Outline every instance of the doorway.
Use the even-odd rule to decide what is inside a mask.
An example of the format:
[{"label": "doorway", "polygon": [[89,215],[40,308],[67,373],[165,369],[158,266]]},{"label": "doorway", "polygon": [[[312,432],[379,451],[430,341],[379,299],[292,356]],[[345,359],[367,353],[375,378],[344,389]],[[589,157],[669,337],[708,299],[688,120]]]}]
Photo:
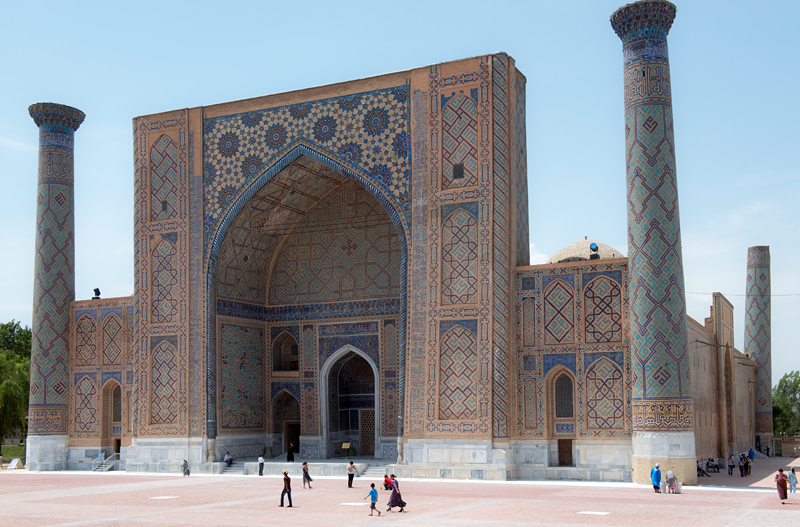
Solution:
[{"label": "doorway", "polygon": [[284,422],[284,452],[288,453],[290,444],[293,444],[292,452],[299,453],[299,440],[301,428],[300,422]]},{"label": "doorway", "polygon": [[114,439],[114,453],[116,454],[120,454],[121,450],[121,439],[117,438],[118,439]]},{"label": "doorway", "polygon": [[558,466],[573,466],[572,451],[572,439],[558,439]]}]

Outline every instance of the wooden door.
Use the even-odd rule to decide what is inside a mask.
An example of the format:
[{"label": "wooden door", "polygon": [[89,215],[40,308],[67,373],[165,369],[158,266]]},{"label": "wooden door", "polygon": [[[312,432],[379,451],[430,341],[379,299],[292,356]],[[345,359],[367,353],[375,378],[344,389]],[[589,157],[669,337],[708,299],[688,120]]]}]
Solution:
[{"label": "wooden door", "polygon": [[558,454],[559,466],[573,466],[572,453],[572,439],[558,439]]}]

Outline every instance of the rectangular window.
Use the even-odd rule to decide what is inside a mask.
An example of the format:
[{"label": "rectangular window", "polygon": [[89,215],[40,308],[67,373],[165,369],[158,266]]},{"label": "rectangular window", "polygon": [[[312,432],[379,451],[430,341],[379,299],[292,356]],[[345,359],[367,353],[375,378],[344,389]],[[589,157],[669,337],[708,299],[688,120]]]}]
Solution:
[{"label": "rectangular window", "polygon": [[453,179],[463,179],[464,175],[464,167],[463,163],[453,164]]}]

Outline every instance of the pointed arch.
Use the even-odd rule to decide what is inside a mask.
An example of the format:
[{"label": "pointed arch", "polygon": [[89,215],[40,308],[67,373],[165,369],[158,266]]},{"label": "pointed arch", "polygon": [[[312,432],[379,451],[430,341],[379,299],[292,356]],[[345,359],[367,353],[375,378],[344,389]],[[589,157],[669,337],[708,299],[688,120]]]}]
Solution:
[{"label": "pointed arch", "polygon": [[398,328],[398,380],[399,408],[398,423],[402,434],[404,399],[407,302],[408,245],[410,234],[409,220],[396,200],[363,172],[341,163],[323,151],[319,151],[302,142],[296,142],[284,150],[283,155],[256,178],[242,191],[223,214],[214,232],[206,260],[207,278],[206,282],[207,336],[206,340],[207,368],[206,383],[207,423],[206,429],[208,438],[217,438],[217,411],[216,330],[217,302],[215,286],[221,248],[227,234],[236,217],[261,189],[292,163],[302,156],[306,156],[355,181],[367,190],[381,205],[390,217],[398,236],[401,252],[400,277],[400,298],[401,310]]},{"label": "pointed arch", "polygon": [[272,349],[272,371],[295,371],[299,370],[299,344],[292,334],[288,331],[284,330],[273,340]]},{"label": "pointed arch", "polygon": [[578,415],[577,400],[577,380],[574,373],[568,368],[563,365],[558,365],[547,374],[545,382],[547,397],[547,412],[549,433],[550,437],[574,437],[576,420]]},{"label": "pointed arch", "polygon": [[349,354],[353,354],[364,360],[371,367],[374,383],[375,431],[375,445],[377,445],[381,434],[380,425],[380,394],[379,371],[377,366],[367,353],[354,346],[347,344],[336,351],[327,358],[322,366],[320,376],[319,404],[321,419],[321,430],[322,434],[321,453],[322,458],[329,457],[328,448],[328,441],[330,425],[332,418],[327,400],[330,383],[330,377],[334,372],[334,367],[340,359],[344,358]]}]

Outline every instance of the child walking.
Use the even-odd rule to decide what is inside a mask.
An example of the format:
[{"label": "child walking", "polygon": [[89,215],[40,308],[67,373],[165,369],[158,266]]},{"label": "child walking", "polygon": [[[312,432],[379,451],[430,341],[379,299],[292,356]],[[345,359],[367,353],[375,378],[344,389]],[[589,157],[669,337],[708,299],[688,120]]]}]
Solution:
[{"label": "child walking", "polygon": [[372,483],[371,488],[367,496],[364,497],[364,499],[370,498],[370,516],[373,516],[373,511],[378,511],[378,516],[382,515],[380,511],[376,509],[376,505],[378,497],[378,493],[374,483]]}]

